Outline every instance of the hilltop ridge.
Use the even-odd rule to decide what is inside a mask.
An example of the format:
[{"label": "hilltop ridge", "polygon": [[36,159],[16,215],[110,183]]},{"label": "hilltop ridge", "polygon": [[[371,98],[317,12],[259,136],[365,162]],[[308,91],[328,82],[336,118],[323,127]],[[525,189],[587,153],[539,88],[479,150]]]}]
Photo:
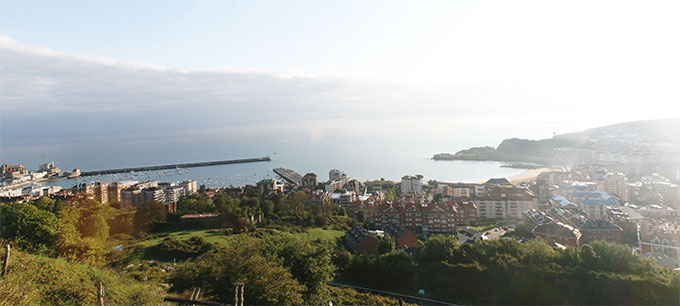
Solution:
[{"label": "hilltop ridge", "polygon": [[495,148],[489,146],[485,147],[475,147],[459,151],[454,154],[448,153],[435,154],[433,160],[481,160],[527,162],[543,164],[570,164],[584,162],[624,163],[667,162],[676,162],[680,160],[680,118],[640,121],[622,123],[584,130],[585,131],[562,134],[547,139],[535,140],[516,138],[505,139]]}]

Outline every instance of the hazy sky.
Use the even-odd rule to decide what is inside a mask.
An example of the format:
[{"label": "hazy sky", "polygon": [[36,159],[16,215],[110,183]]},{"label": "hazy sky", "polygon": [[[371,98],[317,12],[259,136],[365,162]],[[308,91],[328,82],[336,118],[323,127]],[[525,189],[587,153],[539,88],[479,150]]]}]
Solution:
[{"label": "hazy sky", "polygon": [[38,142],[50,137],[114,137],[137,134],[171,133],[188,136],[238,128],[245,132],[267,133],[272,128],[294,131],[301,127],[312,141],[342,131],[388,130],[445,139],[478,132],[484,124],[508,130],[506,137],[549,137],[553,131],[566,132],[617,122],[680,116],[680,39],[680,1],[326,1],[0,1],[0,145]]}]

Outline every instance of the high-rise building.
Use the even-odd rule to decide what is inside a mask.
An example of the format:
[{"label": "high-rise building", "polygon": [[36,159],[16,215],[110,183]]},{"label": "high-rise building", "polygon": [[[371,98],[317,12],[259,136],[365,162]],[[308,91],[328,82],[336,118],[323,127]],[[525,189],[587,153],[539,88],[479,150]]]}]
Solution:
[{"label": "high-rise building", "polygon": [[186,180],[181,183],[180,182],[180,186],[184,188],[186,193],[188,195],[196,193],[198,189],[197,186],[197,182],[194,180]]},{"label": "high-rise building", "polygon": [[407,176],[409,175],[402,177],[401,182],[401,193],[404,194],[408,194],[410,193],[418,195],[422,194],[422,180],[420,177],[414,176]]},{"label": "high-rise building", "polygon": [[107,204],[109,203],[108,190],[109,183],[100,182],[96,182],[93,189],[94,193],[93,196],[95,200],[102,204]]},{"label": "high-rise building", "polygon": [[342,181],[347,179],[347,175],[343,172],[339,170],[335,169],[331,169],[329,172],[329,181]]},{"label": "high-rise building", "polygon": [[151,201],[161,203],[165,203],[165,193],[163,189],[158,187],[153,187],[149,188],[143,189],[141,193],[142,197],[142,203],[151,202]]},{"label": "high-rise building", "polygon": [[618,196],[621,200],[625,201],[629,201],[627,182],[626,176],[622,173],[608,173],[605,178],[604,191],[610,194]]},{"label": "high-rise building", "polygon": [[121,206],[129,208],[133,207],[137,207],[143,203],[142,194],[142,190],[134,187],[129,187],[124,189],[120,193],[120,198]]}]

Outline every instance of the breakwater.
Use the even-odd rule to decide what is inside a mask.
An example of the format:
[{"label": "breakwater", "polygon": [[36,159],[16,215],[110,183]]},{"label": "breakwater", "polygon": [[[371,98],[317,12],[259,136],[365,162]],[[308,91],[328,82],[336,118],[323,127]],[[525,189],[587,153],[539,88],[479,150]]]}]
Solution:
[{"label": "breakwater", "polygon": [[291,184],[297,185],[301,185],[302,183],[302,176],[294,171],[289,169],[283,168],[276,168],[272,170],[286,181]]},{"label": "breakwater", "polygon": [[182,168],[199,167],[221,165],[232,164],[247,163],[271,161],[270,156],[263,157],[242,159],[214,161],[190,163],[174,164],[154,166],[126,168],[91,171],[87,171],[81,172],[80,176],[86,176],[101,175],[134,172],[150,171],[172,169]]}]

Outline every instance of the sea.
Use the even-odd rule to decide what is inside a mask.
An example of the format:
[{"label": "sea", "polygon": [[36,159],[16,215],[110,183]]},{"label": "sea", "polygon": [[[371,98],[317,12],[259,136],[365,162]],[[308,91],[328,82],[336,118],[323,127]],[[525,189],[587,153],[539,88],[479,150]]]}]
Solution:
[{"label": "sea", "polygon": [[503,139],[503,135],[488,135],[473,137],[462,135],[451,137],[428,137],[416,135],[375,134],[327,136],[323,138],[294,135],[275,134],[268,136],[251,137],[234,135],[189,138],[183,137],[170,137],[128,140],[120,139],[91,139],[84,141],[55,142],[38,144],[2,146],[2,163],[22,164],[31,169],[38,169],[40,164],[52,161],[64,171],[71,171],[75,168],[85,171],[247,158],[270,156],[272,161],[262,162],[139,172],[85,177],[45,183],[69,188],[79,183],[122,181],[131,180],[139,181],[156,180],[163,182],[179,182],[190,179],[208,187],[242,186],[255,183],[264,178],[279,178],[272,169],[281,167],[293,170],[303,175],[310,172],[317,174],[320,181],[327,181],[329,169],[337,169],[360,181],[384,179],[398,182],[403,175],[423,175],[424,181],[433,180],[451,182],[480,182],[492,177],[509,177],[521,173],[525,170],[503,167],[508,163],[488,161],[436,161],[431,158],[436,153],[453,152],[473,146],[496,145]]}]

